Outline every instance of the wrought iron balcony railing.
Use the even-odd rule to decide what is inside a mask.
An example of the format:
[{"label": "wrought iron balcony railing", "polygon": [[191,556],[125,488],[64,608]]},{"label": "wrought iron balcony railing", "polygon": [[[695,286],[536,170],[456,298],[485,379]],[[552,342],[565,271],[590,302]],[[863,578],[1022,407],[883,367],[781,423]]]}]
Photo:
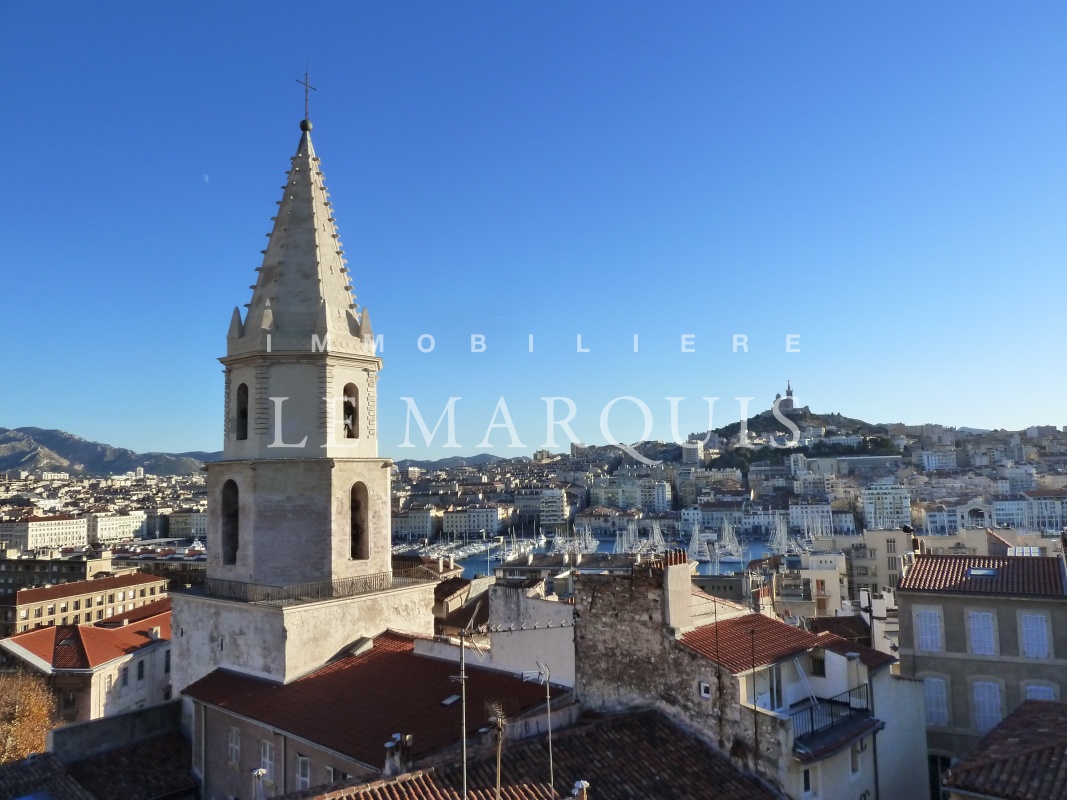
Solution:
[{"label": "wrought iron balcony railing", "polygon": [[827,699],[817,698],[815,702],[804,708],[789,713],[796,739],[831,728],[859,716],[870,716],[870,710],[867,684],[863,684],[848,691]]}]

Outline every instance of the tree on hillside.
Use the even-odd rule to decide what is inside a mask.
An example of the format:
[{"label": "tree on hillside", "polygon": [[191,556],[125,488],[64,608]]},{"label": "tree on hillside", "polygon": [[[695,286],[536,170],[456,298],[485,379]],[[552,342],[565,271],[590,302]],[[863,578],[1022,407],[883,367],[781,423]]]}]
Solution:
[{"label": "tree on hillside", "polygon": [[0,673],[0,764],[21,760],[34,752],[43,752],[46,748],[47,732],[56,724],[56,705],[53,693],[42,677],[19,670]]}]

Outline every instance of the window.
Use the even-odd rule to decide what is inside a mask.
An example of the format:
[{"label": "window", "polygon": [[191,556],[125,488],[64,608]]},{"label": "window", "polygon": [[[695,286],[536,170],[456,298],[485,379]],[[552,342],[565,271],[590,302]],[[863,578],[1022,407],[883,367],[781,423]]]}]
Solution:
[{"label": "window", "polygon": [[860,771],[860,755],[862,751],[863,741],[853,743],[851,747],[850,758],[850,770],[852,775],[857,775]]},{"label": "window", "polygon": [[310,759],[303,756],[297,756],[296,789],[305,789],[310,787],[310,778],[311,772]]},{"label": "window", "polygon": [[334,772],[334,768],[331,766],[325,766],[325,784],[331,784],[335,782]]},{"label": "window", "polygon": [[164,673],[169,674],[171,670],[171,652],[169,648],[164,651],[164,657],[165,661],[164,666]]},{"label": "window", "polygon": [[235,438],[238,440],[247,440],[248,436],[249,400],[249,391],[247,385],[243,383],[238,386],[236,393],[235,426]]},{"label": "window", "polygon": [[108,596],[108,603],[112,605],[115,601],[115,594],[113,593],[109,593]]},{"label": "window", "polygon": [[936,652],[941,652],[941,617],[940,612],[933,610],[920,610],[915,612],[917,647],[919,651]]},{"label": "window", "polygon": [[60,612],[65,614],[68,610],[68,602],[64,602],[60,604]]},{"label": "window", "polygon": [[78,611],[81,607],[81,603],[80,599],[77,599],[73,601],[73,610]]},{"label": "window", "polygon": [[42,607],[36,607],[34,610],[34,617],[37,618],[41,618],[43,613],[43,611]]},{"label": "window", "polygon": [[124,666],[121,670],[121,685],[124,687],[128,686],[129,674],[129,668]]},{"label": "window", "polygon": [[706,699],[711,698],[711,687],[710,683],[702,681],[698,683],[698,692],[700,697]]},{"label": "window", "polygon": [[47,612],[46,610],[47,615],[52,616],[55,614],[55,604],[47,606]]},{"label": "window", "polygon": [[238,767],[240,760],[240,732],[238,728],[230,726],[229,730],[228,739],[228,763]]},{"label": "window", "polygon": [[995,655],[994,617],[992,612],[969,611],[968,613],[971,653],[977,655]]},{"label": "window", "polygon": [[352,487],[350,495],[350,558],[355,559],[365,559],[369,558],[367,535],[368,492],[365,484],[359,482]]},{"label": "window", "polygon": [[1046,617],[1041,614],[1021,614],[1023,645],[1023,655],[1028,658],[1045,659],[1050,658],[1048,643]]},{"label": "window", "polygon": [[118,593],[118,601],[121,602],[125,600],[125,591],[122,591]]},{"label": "window", "polygon": [[895,538],[887,538],[886,543],[886,549],[888,554],[896,554],[896,546],[897,542]]},{"label": "window", "polygon": [[19,612],[19,619],[24,620],[28,619],[29,613],[29,609],[21,609]]},{"label": "window", "polygon": [[111,694],[113,686],[113,675],[106,675],[104,678],[104,688],[105,694]]},{"label": "window", "polygon": [[222,561],[223,565],[232,565],[236,564],[239,542],[239,496],[237,484],[232,479],[225,482],[221,491],[221,519]]},{"label": "window", "polygon": [[1048,685],[1030,683],[1025,686],[1025,700],[1034,700],[1055,701],[1055,687]]},{"label": "window", "polygon": [[145,662],[143,658],[137,662],[137,677],[139,681],[144,680],[145,674]]},{"label": "window", "polygon": [[344,438],[349,439],[359,439],[359,414],[358,391],[357,387],[353,384],[347,384],[344,388],[343,392],[344,396],[343,401],[343,420]]},{"label": "window", "polygon": [[104,596],[101,594],[97,596],[96,601],[96,605],[101,607],[104,603]]},{"label": "window", "polygon": [[975,681],[972,685],[974,720],[974,727],[981,731],[988,731],[997,725],[1002,719],[1001,696],[1001,688],[999,683],[988,681]]},{"label": "window", "polygon": [[265,740],[261,740],[261,768],[265,770],[264,780],[273,784],[275,779],[274,764],[274,747],[273,742]]},{"label": "window", "polygon": [[825,652],[813,653],[809,656],[809,672],[812,677],[826,677]]},{"label": "window", "polygon": [[814,768],[805,768],[803,772],[803,798],[814,798],[817,794],[817,782]]},{"label": "window", "polygon": [[929,677],[924,679],[924,699],[926,723],[927,727],[946,727],[948,723],[948,711],[946,681],[940,678]]}]

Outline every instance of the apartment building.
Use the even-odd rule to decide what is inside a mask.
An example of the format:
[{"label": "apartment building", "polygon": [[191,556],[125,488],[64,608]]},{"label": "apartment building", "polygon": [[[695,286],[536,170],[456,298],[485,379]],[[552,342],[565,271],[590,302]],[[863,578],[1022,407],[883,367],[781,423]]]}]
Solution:
[{"label": "apartment building", "polygon": [[24,551],[46,548],[80,547],[88,544],[88,521],[84,518],[77,518],[70,515],[57,515],[55,516],[30,516],[18,521],[0,522],[0,541],[6,541],[10,548]]},{"label": "apartment building", "polygon": [[137,572],[130,574],[69,583],[55,586],[20,590],[0,597],[0,637],[5,637],[37,628],[98,622],[167,597],[167,580],[162,578]]},{"label": "apartment building", "polygon": [[431,504],[414,505],[403,511],[393,512],[391,520],[393,538],[410,541],[433,540],[442,532],[444,510]]},{"label": "apartment building", "polygon": [[88,540],[91,545],[107,544],[130,541],[144,537],[147,526],[147,516],[146,512],[138,510],[120,514],[113,512],[94,512],[86,515]]},{"label": "apartment building", "polygon": [[23,553],[18,550],[0,550],[0,593],[8,593],[31,587],[69,583],[87,580],[102,572],[110,572],[113,568],[110,552],[63,555],[60,550],[46,550]]},{"label": "apartment building", "polygon": [[873,482],[860,491],[860,501],[862,505],[864,522],[866,529],[897,529],[912,522],[910,493],[907,488],[898,484],[892,478]]},{"label": "apartment building", "polygon": [[0,641],[0,648],[31,669],[46,676],[56,695],[60,717],[64,723],[83,722],[121,713],[170,699],[170,641],[171,635],[169,601],[164,598],[96,624],[59,625],[28,631]]},{"label": "apartment building", "polygon": [[915,555],[905,559],[906,568],[896,595],[899,609],[900,674],[924,681],[925,716],[931,771],[939,773],[954,759],[963,754],[1025,700],[1059,700],[1067,695],[1067,572],[1062,557],[1019,556]]}]

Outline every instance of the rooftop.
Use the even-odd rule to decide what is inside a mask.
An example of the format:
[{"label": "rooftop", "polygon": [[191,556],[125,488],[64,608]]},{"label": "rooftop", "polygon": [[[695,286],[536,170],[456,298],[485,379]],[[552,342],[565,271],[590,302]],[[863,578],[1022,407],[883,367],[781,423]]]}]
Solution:
[{"label": "rooftop", "polygon": [[[253,719],[351,757],[367,765],[378,767],[384,760],[384,744],[395,731],[414,736],[413,756],[418,757],[459,742],[461,708],[457,702],[445,702],[458,694],[459,686],[452,678],[457,672],[457,664],[414,654],[414,638],[390,631],[375,637],[372,649],[357,655],[346,655],[306,676],[285,685],[218,669],[186,688],[183,693],[200,702]],[[487,702],[498,701],[510,717],[543,703],[545,695],[544,687],[507,674],[468,664],[468,724],[473,731],[485,723],[484,711]]]},{"label": "rooftop", "polygon": [[20,605],[70,597],[74,595],[87,594],[156,583],[165,582],[164,578],[143,573],[137,572],[123,575],[65,583],[47,587],[31,588],[0,596],[0,605]]},{"label": "rooftop", "polygon": [[1058,557],[1018,556],[928,555],[917,555],[912,566],[906,571],[900,582],[898,591],[947,592],[966,594],[992,594],[1043,597],[1067,597],[1067,578],[1063,561]]},{"label": "rooftop", "polygon": [[[643,711],[618,715],[585,718],[579,725],[553,733],[554,792],[548,785],[548,745],[544,737],[505,744],[502,760],[502,796],[511,800],[546,800],[571,796],[570,788],[579,780],[588,781],[591,798],[684,798],[713,797],[717,800],[770,800],[783,797],[757,780],[737,770],[726,758],[681,730],[657,712]],[[462,777],[459,765],[449,765],[367,783],[321,787],[284,796],[289,800],[459,800],[462,796]],[[469,800],[491,800],[495,795],[495,750],[474,751],[468,766]]]},{"label": "rooftop", "polygon": [[[92,669],[118,658],[132,653],[159,640],[170,640],[170,610],[129,624],[111,628],[100,625],[66,625],[46,627],[18,634],[0,642],[0,646],[19,657],[30,656],[51,666],[53,671]],[[158,640],[152,638],[151,629],[156,627],[160,629]]]},{"label": "rooftop", "polygon": [[947,788],[984,797],[1011,800],[1048,800],[1052,798],[1067,798],[1067,703],[1031,700],[1025,702],[1003,720],[969,751],[945,775],[944,783]]}]

